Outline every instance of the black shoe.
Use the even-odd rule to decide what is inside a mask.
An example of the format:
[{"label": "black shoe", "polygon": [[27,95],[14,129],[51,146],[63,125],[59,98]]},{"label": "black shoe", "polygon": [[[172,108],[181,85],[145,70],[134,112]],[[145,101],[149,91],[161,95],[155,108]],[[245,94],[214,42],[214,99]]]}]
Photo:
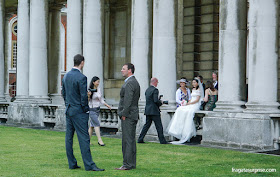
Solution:
[{"label": "black shoe", "polygon": [[105,146],[105,144],[100,144],[98,141],[98,145],[101,146]]},{"label": "black shoe", "polygon": [[90,171],[105,171],[105,169],[101,169],[97,167],[95,167]]},{"label": "black shoe", "polygon": [[163,143],[159,143],[162,144],[172,144],[169,142],[165,142]]},{"label": "black shoe", "polygon": [[77,165],[72,168],[70,169],[78,169],[82,167]]},{"label": "black shoe", "polygon": [[139,141],[136,143],[146,143],[143,141]]}]

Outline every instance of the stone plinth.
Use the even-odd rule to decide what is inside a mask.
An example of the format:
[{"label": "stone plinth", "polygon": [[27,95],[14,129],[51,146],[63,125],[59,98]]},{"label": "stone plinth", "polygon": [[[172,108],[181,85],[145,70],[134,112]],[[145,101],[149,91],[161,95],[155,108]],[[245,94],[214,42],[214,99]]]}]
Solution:
[{"label": "stone plinth", "polygon": [[231,113],[222,113],[212,112],[207,116],[203,118],[203,128],[202,143],[203,145],[220,146],[241,149],[272,149],[273,147],[272,133],[271,127],[272,129],[271,120],[269,115],[259,114]]}]

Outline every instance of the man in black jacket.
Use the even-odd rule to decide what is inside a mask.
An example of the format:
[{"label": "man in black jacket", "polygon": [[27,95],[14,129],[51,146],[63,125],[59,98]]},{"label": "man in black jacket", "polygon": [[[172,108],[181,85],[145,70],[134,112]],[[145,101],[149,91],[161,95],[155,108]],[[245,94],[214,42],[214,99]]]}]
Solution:
[{"label": "man in black jacket", "polygon": [[145,108],[146,122],[142,130],[138,140],[138,143],[144,143],[144,138],[153,121],[154,121],[157,131],[159,139],[161,144],[167,144],[167,142],[164,137],[163,133],[163,129],[161,120],[160,111],[159,107],[162,105],[162,101],[160,100],[159,99],[159,92],[157,88],[156,88],[158,84],[158,79],[156,78],[152,78],[150,82],[150,87],[146,90],[145,94],[146,98],[146,106]]}]

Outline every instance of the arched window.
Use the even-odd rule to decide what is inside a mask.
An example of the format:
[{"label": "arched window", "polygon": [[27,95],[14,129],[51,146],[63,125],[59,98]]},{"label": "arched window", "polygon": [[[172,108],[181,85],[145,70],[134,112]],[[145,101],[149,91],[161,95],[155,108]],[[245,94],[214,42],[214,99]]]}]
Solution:
[{"label": "arched window", "polygon": [[16,68],[17,60],[17,22],[15,22],[12,26],[12,41],[11,50],[12,48],[11,53],[12,51],[11,58],[11,68]]}]

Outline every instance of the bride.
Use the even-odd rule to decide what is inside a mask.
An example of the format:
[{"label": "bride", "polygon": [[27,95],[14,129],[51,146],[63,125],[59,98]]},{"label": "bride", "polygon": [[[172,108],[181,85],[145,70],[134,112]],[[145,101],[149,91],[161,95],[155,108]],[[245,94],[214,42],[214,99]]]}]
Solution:
[{"label": "bride", "polygon": [[195,112],[195,111],[199,110],[200,104],[204,97],[203,88],[201,83],[199,79],[198,78],[194,78],[192,82],[193,90],[192,88],[191,99],[188,103],[184,102],[183,101],[182,106],[181,106],[176,110],[174,115],[168,126],[167,130],[168,134],[180,139],[179,141],[174,141],[170,143],[174,144],[182,144],[191,139],[191,137],[196,136],[196,130],[195,125],[193,119]]}]

